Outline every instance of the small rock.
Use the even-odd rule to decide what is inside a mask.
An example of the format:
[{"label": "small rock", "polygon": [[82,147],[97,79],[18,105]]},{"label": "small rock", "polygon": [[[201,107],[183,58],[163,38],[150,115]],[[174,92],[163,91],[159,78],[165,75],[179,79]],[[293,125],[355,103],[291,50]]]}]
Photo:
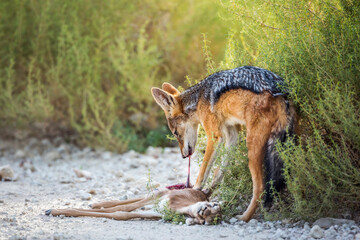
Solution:
[{"label": "small rock", "polygon": [[120,197],[119,200],[124,201],[124,200],[128,200],[127,196],[125,195],[124,195]]},{"label": "small rock", "polygon": [[10,237],[9,240],[26,240],[26,237],[14,235],[15,236]]},{"label": "small rock", "polygon": [[65,215],[60,215],[59,217],[62,219],[64,219]]},{"label": "small rock", "polygon": [[131,163],[129,166],[129,168],[134,169],[138,168],[140,166],[137,164]]},{"label": "small rock", "polygon": [[1,166],[0,169],[0,180],[12,180],[14,177],[14,172],[12,168],[8,165],[4,165],[6,166]]},{"label": "small rock", "polygon": [[92,195],[96,195],[96,191],[94,189],[90,189],[92,190],[89,190],[89,193]]},{"label": "small rock", "polygon": [[155,148],[155,147],[150,146],[146,151],[146,155],[148,155],[152,156],[157,157],[161,155],[163,151],[163,149],[158,147]]},{"label": "small rock", "polygon": [[90,196],[92,195],[84,191],[80,191],[80,193],[79,193],[82,200],[90,200],[92,196]]},{"label": "small rock", "polygon": [[239,225],[243,225],[247,223],[241,220],[239,222],[239,220],[234,224]]},{"label": "small rock", "polygon": [[92,175],[89,171],[77,169],[73,169],[74,172],[78,178],[84,178],[88,180],[92,179]]},{"label": "small rock", "polygon": [[16,151],[14,156],[17,158],[25,158],[26,157],[26,153],[22,150],[20,150],[20,149]]},{"label": "small rock", "polygon": [[89,180],[84,177],[80,178],[78,178],[78,182],[85,182]]},{"label": "small rock", "polygon": [[151,157],[143,156],[143,157],[138,159],[136,165],[141,166],[149,167],[154,166],[158,164],[158,161]]},{"label": "small rock", "polygon": [[310,236],[316,239],[318,239],[324,237],[324,230],[320,227],[318,225],[314,225],[311,229],[310,232]]},{"label": "small rock", "polygon": [[246,229],[243,228],[239,230],[238,233],[239,236],[243,236],[247,235],[247,233]]},{"label": "small rock", "polygon": [[256,225],[258,222],[259,221],[255,219],[251,219],[249,222],[249,224],[254,225]]},{"label": "small rock", "polygon": [[284,238],[284,231],[282,229],[278,228],[275,233],[274,236],[274,238]]},{"label": "small rock", "polygon": [[65,202],[65,205],[70,205],[70,202]]},{"label": "small rock", "polygon": [[110,160],[112,157],[112,153],[107,151],[105,153],[104,151],[101,155],[101,158],[104,160]]},{"label": "small rock", "polygon": [[62,137],[59,136],[57,137],[52,140],[53,144],[53,145],[57,146],[61,145],[64,141]]},{"label": "small rock", "polygon": [[287,219],[283,219],[282,222],[282,223],[286,224],[290,224],[291,223],[291,219],[285,218]]},{"label": "small rock", "polygon": [[330,227],[330,228],[325,231],[325,237],[329,239],[332,238],[334,238],[335,234],[337,233],[333,226]]},{"label": "small rock", "polygon": [[141,155],[133,150],[131,150],[123,154],[123,156],[130,159],[135,158],[137,158]]},{"label": "small rock", "polygon": [[327,229],[331,227],[331,226],[338,225],[338,226],[346,224],[353,225],[356,223],[352,220],[345,219],[327,218],[321,218],[317,220],[313,223],[313,225],[317,225],[322,228]]},{"label": "small rock", "polygon": [[355,236],[355,240],[360,240],[360,233],[357,233]]},{"label": "small rock", "polygon": [[56,240],[60,240],[64,239],[64,238],[63,234],[55,232],[53,236],[53,239]]},{"label": "small rock", "polygon": [[135,178],[129,176],[125,178],[124,181],[128,183],[128,182],[132,182],[135,181]]},{"label": "small rock", "polygon": [[127,191],[126,194],[127,199],[132,199],[136,196],[135,195],[133,192],[129,191]]},{"label": "small rock", "polygon": [[115,173],[115,176],[119,178],[122,178],[124,175],[124,173],[120,171],[119,171]]},{"label": "small rock", "polygon": [[232,224],[235,224],[238,220],[237,219],[233,217],[234,218],[232,218],[228,221]]},{"label": "small rock", "polygon": [[69,147],[68,145],[63,143],[64,144],[62,144],[57,148],[57,152],[62,153],[69,153],[70,152]]},{"label": "small rock", "polygon": [[21,165],[22,166],[24,170],[30,170],[31,172],[35,172],[36,170],[36,169],[31,161],[23,161]]},{"label": "small rock", "polygon": [[169,176],[168,179],[170,181],[172,181],[176,179],[175,176]]},{"label": "small rock", "polygon": [[304,230],[307,231],[311,230],[310,229],[309,223],[307,222],[305,222],[304,226]]},{"label": "small rock", "polygon": [[41,144],[47,147],[51,146],[51,141],[50,143],[49,139],[42,139],[41,142]]},{"label": "small rock", "polygon": [[61,156],[59,152],[55,151],[50,151],[52,152],[48,152],[44,157],[45,160],[49,162],[52,162],[61,158]]}]

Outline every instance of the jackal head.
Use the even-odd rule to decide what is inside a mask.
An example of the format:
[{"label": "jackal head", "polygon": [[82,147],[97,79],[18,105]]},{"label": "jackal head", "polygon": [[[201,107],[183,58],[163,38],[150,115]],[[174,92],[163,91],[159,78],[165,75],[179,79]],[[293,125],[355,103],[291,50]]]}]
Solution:
[{"label": "jackal head", "polygon": [[164,83],[161,89],[153,87],[151,90],[153,96],[158,105],[164,110],[168,123],[169,128],[179,142],[179,145],[183,158],[185,158],[192,155],[195,149],[197,138],[197,131],[198,123],[193,115],[191,115],[184,113],[179,91],[169,83]]}]

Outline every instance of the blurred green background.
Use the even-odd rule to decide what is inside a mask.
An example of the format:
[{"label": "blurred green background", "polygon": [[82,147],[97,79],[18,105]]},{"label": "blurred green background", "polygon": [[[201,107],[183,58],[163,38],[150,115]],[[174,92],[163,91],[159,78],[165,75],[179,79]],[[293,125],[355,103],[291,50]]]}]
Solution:
[{"label": "blurred green background", "polygon": [[[151,97],[150,88],[166,81],[185,87],[195,83],[211,73],[244,65],[254,65],[268,69],[282,76],[290,87],[290,98],[294,101],[300,117],[297,144],[291,141],[277,147],[285,163],[284,173],[287,181],[288,195],[277,199],[278,216],[313,219],[322,216],[340,216],[348,207],[355,214],[360,212],[360,34],[360,0],[301,1],[297,0],[235,0],[231,1],[187,0],[164,1],[160,0],[127,1],[123,0],[55,0],[47,1],[25,0],[2,0],[0,7],[0,127],[9,131],[20,129],[47,134],[76,134],[78,143],[94,146],[99,146],[120,152],[132,149],[143,152],[148,145],[163,146],[170,144],[165,136],[168,132],[163,114]],[[251,180],[246,166],[246,145],[235,150],[242,152],[240,161],[234,161],[221,189],[221,198],[229,203],[228,211],[239,204],[239,195],[251,197]]]},{"label": "blurred green background", "polygon": [[121,152],[131,148],[142,152],[148,144],[164,146],[168,142],[165,137],[167,129],[159,107],[155,105],[150,92],[151,86],[160,86],[165,81],[184,85],[185,75],[200,79],[206,72],[202,48],[204,39],[203,32],[212,42],[212,52],[215,59],[220,60],[223,53],[228,29],[225,22],[221,21],[220,13],[226,14],[226,10],[221,8],[219,2],[202,0],[198,1],[186,0],[167,1],[157,0],[136,1],[113,0],[102,1],[96,0],[54,0],[50,1],[17,0],[0,2],[0,106],[1,126],[14,129],[25,128],[29,129],[36,125],[63,130],[75,130],[83,143],[103,147]]}]

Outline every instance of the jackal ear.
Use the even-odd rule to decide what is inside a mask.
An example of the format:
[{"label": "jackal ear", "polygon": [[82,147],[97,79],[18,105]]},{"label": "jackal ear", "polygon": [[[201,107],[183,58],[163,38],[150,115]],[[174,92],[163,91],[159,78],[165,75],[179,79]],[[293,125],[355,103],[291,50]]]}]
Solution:
[{"label": "jackal ear", "polygon": [[180,94],[180,91],[179,91],[172,85],[170,83],[164,82],[162,85],[162,89],[167,92],[173,95],[177,95]]},{"label": "jackal ear", "polygon": [[169,111],[176,106],[177,102],[175,98],[172,95],[165,91],[158,88],[153,87],[151,90],[153,96],[155,100],[162,109],[166,111]]}]

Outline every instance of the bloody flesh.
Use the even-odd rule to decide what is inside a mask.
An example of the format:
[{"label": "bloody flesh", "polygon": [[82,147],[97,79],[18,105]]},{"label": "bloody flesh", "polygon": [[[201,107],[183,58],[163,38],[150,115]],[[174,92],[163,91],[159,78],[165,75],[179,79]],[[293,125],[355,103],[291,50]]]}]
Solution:
[{"label": "bloody flesh", "polygon": [[190,184],[190,164],[191,160],[189,155],[188,171],[187,181],[186,184],[178,184],[165,187],[170,190],[182,189],[187,188],[191,188],[192,186]]}]

